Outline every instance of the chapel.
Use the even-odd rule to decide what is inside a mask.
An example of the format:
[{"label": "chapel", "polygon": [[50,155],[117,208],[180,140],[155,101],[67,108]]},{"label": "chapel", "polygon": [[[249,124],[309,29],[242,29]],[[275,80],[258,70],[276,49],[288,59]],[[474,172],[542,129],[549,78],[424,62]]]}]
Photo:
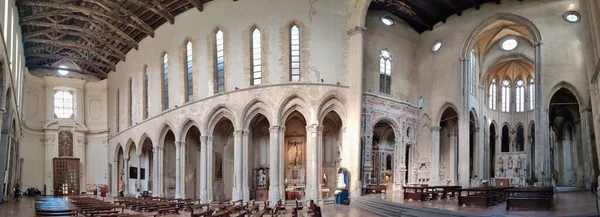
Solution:
[{"label": "chapel", "polygon": [[[510,215],[596,215],[600,174],[600,1],[592,0],[0,0],[0,216],[26,216],[104,216],[148,216],[169,213],[173,216],[212,216],[360,216],[435,216],[483,214]],[[59,211],[43,208],[49,203],[67,207]],[[26,208],[16,205],[27,201],[36,205]]]}]

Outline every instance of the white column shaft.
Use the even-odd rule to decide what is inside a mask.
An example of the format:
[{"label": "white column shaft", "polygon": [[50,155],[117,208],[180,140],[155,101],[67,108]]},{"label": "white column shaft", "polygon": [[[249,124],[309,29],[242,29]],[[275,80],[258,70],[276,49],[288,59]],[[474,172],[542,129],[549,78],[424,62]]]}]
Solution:
[{"label": "white column shaft", "polygon": [[440,169],[440,133],[441,127],[437,126],[433,126],[431,129],[432,135],[431,159],[430,174],[430,184],[434,186],[439,185],[440,185],[441,182],[440,177],[439,167]]},{"label": "white column shaft", "polygon": [[208,158],[207,152],[208,154],[207,145],[207,136],[201,136],[200,139],[200,177],[199,175],[200,181],[200,199],[202,202],[206,202],[208,198],[207,197],[208,192],[207,191],[207,163],[208,165],[207,156]]},{"label": "white column shaft", "polygon": [[238,200],[243,199],[242,190],[242,141],[243,131],[237,129],[234,133],[234,183],[232,195],[232,200]]},{"label": "white column shaft", "polygon": [[279,143],[279,136],[280,126],[274,126],[270,128],[269,160],[269,175],[270,179],[269,194],[269,200],[271,204],[276,204],[280,197],[279,186],[280,188],[279,178],[280,174],[279,167],[280,162],[279,160],[280,156]]}]

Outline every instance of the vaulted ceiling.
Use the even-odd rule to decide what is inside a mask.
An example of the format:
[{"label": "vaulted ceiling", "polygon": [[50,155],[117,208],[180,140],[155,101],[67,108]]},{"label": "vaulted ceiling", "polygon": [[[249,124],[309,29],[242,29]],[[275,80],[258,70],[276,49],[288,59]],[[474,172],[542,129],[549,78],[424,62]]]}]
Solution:
[{"label": "vaulted ceiling", "polygon": [[[108,73],[115,70],[116,64],[120,61],[126,61],[126,53],[132,49],[138,49],[138,43],[147,36],[153,37],[155,29],[167,22],[174,23],[177,15],[194,8],[201,11],[205,3],[213,0],[18,0],[17,4],[19,12],[25,50],[26,64],[30,69],[36,68],[57,69],[53,66],[56,62],[64,60],[73,62],[82,68],[80,73],[93,75],[102,78],[106,78]],[[374,0],[370,6],[369,10],[387,10],[405,21],[420,33],[432,29],[435,24],[445,21],[450,15],[461,15],[462,11],[472,7],[479,9],[482,4],[489,2],[495,2],[499,4],[501,0]]]}]

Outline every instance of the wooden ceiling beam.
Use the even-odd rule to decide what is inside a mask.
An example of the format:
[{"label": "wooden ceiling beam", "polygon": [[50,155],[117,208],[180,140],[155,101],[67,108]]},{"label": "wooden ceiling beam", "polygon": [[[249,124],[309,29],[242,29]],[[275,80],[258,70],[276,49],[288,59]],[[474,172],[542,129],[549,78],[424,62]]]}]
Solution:
[{"label": "wooden ceiling beam", "polygon": [[458,8],[451,0],[441,0],[439,1],[447,7],[451,9],[459,16],[463,15],[462,14],[462,11],[459,9]]},{"label": "wooden ceiling beam", "polygon": [[[71,31],[80,32],[83,36],[92,37],[97,37],[110,39],[127,45],[132,47],[136,49],[138,48],[138,43],[130,37],[121,31],[125,35],[130,39],[122,39],[119,37],[117,37],[108,32],[104,32],[104,36],[99,36],[98,33],[90,29],[76,26],[72,25],[61,24],[57,24],[35,21],[21,22],[21,26],[35,26],[48,27],[51,29],[46,29],[24,34],[24,38],[29,39],[42,35],[54,32],[65,33],[78,36],[81,35]],[[110,25],[108,29],[112,29]],[[113,27],[118,30],[114,25]],[[117,35],[120,35],[117,31]],[[67,30],[72,30],[68,32]]]},{"label": "wooden ceiling beam", "polygon": [[[172,24],[174,24],[175,20],[175,18],[165,6],[156,0],[152,0],[151,2],[154,6],[158,8],[158,11],[152,11],[158,14],[167,20]],[[148,8],[151,9],[151,8],[153,7]]]},{"label": "wooden ceiling beam", "polygon": [[[90,8],[84,7],[68,4],[61,4],[50,2],[40,2],[28,0],[22,0],[17,4],[27,6],[47,7],[64,10],[70,10],[74,12],[79,12],[88,15],[93,15],[117,21],[122,23],[123,22],[131,24],[134,22],[128,21],[124,21],[122,17],[116,17],[112,14],[103,12],[99,10],[95,10]],[[98,4],[98,1],[109,2],[109,4],[116,5],[117,9],[125,14],[125,16],[129,17],[143,29],[153,37],[154,35],[154,29],[149,26],[138,17],[126,10],[121,8],[118,4],[108,1],[100,0],[95,0],[91,1],[89,0],[85,0],[85,1]]]},{"label": "wooden ceiling beam", "polygon": [[432,5],[430,5],[421,0],[403,0],[406,4],[412,8],[417,8],[422,11],[423,11],[429,16],[435,18],[437,18],[437,14]]},{"label": "wooden ceiling beam", "polygon": [[202,12],[204,8],[203,9],[203,5],[204,3],[200,0],[188,0],[188,2],[198,9],[201,13]]},{"label": "wooden ceiling beam", "polygon": [[116,68],[115,64],[106,64],[102,62],[76,57],[60,55],[44,54],[35,53],[31,53],[26,56],[31,57],[41,58],[52,59],[59,59],[72,61],[85,62],[94,62],[91,64],[93,64],[97,65],[101,67],[107,68],[114,71]]},{"label": "wooden ceiling beam", "polygon": [[48,44],[56,46],[68,47],[69,48],[85,50],[96,54],[100,57],[103,54],[114,57],[123,61],[125,61],[125,55],[116,54],[103,49],[98,48],[89,46],[82,45],[82,44],[63,41],[58,41],[43,39],[25,39],[24,42],[37,43],[44,44]]},{"label": "wooden ceiling beam", "polygon": [[101,71],[98,73],[91,72],[86,70],[68,69],[61,68],[57,67],[45,66],[39,66],[31,64],[27,64],[27,67],[30,69],[38,69],[57,70],[65,70],[82,74],[97,76],[103,79],[107,77],[107,75],[106,73]]},{"label": "wooden ceiling beam", "polygon": [[114,0],[84,0],[84,1],[96,4],[103,4],[109,7],[113,10],[117,10],[123,13],[128,17],[140,25],[145,29],[149,30],[150,36],[154,38],[154,29],[136,15],[134,14],[130,11],[125,8],[121,7],[122,6],[116,3],[112,1]]}]

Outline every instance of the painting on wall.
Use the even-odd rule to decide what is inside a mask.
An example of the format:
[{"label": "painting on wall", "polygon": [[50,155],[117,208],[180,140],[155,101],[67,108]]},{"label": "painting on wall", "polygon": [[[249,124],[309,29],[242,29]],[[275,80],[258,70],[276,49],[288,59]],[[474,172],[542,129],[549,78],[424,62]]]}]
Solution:
[{"label": "painting on wall", "polygon": [[61,130],[58,134],[58,148],[59,148],[58,152],[58,156],[61,157],[73,157],[73,135],[71,131],[65,130]]},{"label": "painting on wall", "polygon": [[215,180],[220,181],[223,179],[223,172],[222,167],[223,163],[222,154],[220,153],[215,153],[214,160],[215,158],[215,165],[214,163],[215,173]]}]

